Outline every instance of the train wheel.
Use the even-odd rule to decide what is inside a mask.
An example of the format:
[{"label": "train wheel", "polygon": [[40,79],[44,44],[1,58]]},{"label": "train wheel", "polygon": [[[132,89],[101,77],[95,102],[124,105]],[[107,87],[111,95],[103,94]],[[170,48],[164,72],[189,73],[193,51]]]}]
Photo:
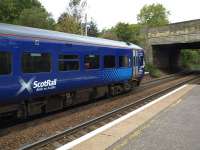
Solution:
[{"label": "train wheel", "polygon": [[129,83],[124,83],[123,86],[123,88],[125,92],[130,92],[128,91],[132,90],[132,83],[128,82]]}]

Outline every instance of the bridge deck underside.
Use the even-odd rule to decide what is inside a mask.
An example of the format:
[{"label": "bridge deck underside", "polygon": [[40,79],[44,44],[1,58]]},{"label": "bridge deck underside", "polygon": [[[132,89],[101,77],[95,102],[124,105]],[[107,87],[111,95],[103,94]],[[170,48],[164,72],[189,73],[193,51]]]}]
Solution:
[{"label": "bridge deck underside", "polygon": [[152,46],[153,50],[153,63],[159,68],[165,70],[174,71],[178,71],[182,69],[180,63],[180,51],[183,49],[200,49],[200,42],[196,42],[192,43],[178,43],[174,44],[158,45],[154,45]]}]

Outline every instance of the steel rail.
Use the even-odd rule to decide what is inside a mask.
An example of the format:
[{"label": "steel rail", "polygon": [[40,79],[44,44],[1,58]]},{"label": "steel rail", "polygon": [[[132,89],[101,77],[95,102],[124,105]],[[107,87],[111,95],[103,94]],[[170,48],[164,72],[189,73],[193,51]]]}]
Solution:
[{"label": "steel rail", "polygon": [[115,114],[119,114],[120,112],[124,112],[124,110],[127,110],[133,107],[136,109],[142,104],[144,105],[148,102],[150,102],[154,99],[162,95],[166,94],[166,93],[175,89],[187,83],[193,82],[197,80],[199,80],[200,76],[196,76],[192,78],[181,82],[174,85],[166,88],[162,90],[152,94],[144,98],[138,100],[134,102],[120,108],[114,110],[96,118],[92,119],[88,121],[63,131],[63,132],[53,135],[44,139],[38,141],[34,143],[32,143],[21,148],[18,150],[23,150],[38,149],[53,142],[61,139],[64,137],[74,134],[74,133],[86,128],[99,122],[103,120],[105,120],[109,118],[113,115]]}]

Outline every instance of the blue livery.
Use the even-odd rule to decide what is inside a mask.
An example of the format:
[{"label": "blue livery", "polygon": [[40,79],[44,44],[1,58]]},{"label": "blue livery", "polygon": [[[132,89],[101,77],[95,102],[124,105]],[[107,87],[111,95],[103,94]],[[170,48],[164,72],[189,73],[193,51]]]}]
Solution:
[{"label": "blue livery", "polygon": [[96,38],[75,35],[52,31],[38,29],[6,24],[0,24],[0,103],[3,104],[20,103],[23,101],[32,101],[34,98],[43,97],[56,94],[69,92],[83,89],[107,86],[135,81],[139,83],[144,74],[144,66],[143,62],[144,58],[144,53],[143,49],[136,45],[128,43]]}]

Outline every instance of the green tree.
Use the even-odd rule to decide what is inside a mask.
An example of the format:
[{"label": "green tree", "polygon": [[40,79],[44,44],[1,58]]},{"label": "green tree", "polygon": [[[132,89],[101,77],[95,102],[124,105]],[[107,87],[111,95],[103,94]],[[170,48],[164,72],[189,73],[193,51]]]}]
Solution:
[{"label": "green tree", "polygon": [[88,26],[87,30],[88,28],[88,36],[97,37],[98,37],[99,34],[97,25],[92,19],[88,24],[87,26]]},{"label": "green tree", "polygon": [[114,30],[116,30],[112,27],[111,29],[103,29],[99,35],[99,37],[112,40],[119,40]]},{"label": "green tree", "polygon": [[58,20],[58,23],[56,25],[56,30],[69,33],[79,34],[83,34],[82,21],[83,16],[85,8],[86,8],[87,3],[86,1],[78,0],[70,0],[69,5],[67,7],[67,11],[62,14],[61,15]]},{"label": "green tree", "polygon": [[78,21],[80,22],[83,16],[83,14],[85,10],[87,5],[87,1],[85,0],[86,1],[78,0],[70,0],[69,5],[67,9],[67,12],[71,15]]},{"label": "green tree", "polygon": [[118,23],[115,27],[115,30],[114,30],[119,40],[123,41],[130,42],[130,40],[132,36],[132,30],[131,26],[127,23],[120,23],[122,22]]},{"label": "green tree", "polygon": [[42,8],[43,8],[41,4],[38,0],[0,0],[0,22],[9,23],[13,23],[17,20],[18,20],[19,17],[21,13],[24,9],[28,9],[33,7]]},{"label": "green tree", "polygon": [[135,44],[142,44],[142,43],[144,40],[141,35],[140,33],[141,29],[142,26],[139,24],[131,24],[130,26],[132,33],[132,35],[130,41],[131,42]]},{"label": "green tree", "polygon": [[181,63],[184,68],[191,69],[200,69],[200,51],[196,50],[186,49],[182,50],[181,51],[181,56],[180,54],[181,58],[180,56],[181,60]]},{"label": "green tree", "polygon": [[81,26],[80,22],[77,22],[76,18],[72,16],[67,13],[64,13],[59,17],[58,22],[56,26],[56,30],[63,32],[69,33],[80,34],[81,34]]},{"label": "green tree", "polygon": [[118,23],[115,27],[111,27],[113,28],[107,30],[103,30],[101,33],[101,37],[110,39],[123,41],[128,42],[130,42],[136,44],[140,44],[141,40],[142,40],[140,36],[140,33],[141,25],[137,24],[133,24],[123,23],[122,22]]},{"label": "green tree", "polygon": [[18,19],[18,20],[15,21],[15,24],[23,25],[32,27],[48,29],[52,29],[53,31],[55,23],[55,22],[49,13],[47,13],[45,9],[41,8],[33,7],[34,8],[25,9],[22,11]]},{"label": "green tree", "polygon": [[151,5],[146,5],[141,9],[139,14],[137,15],[137,19],[140,24],[149,26],[150,27],[160,26],[165,25],[169,23],[168,16],[170,14],[162,4],[153,4]]}]

